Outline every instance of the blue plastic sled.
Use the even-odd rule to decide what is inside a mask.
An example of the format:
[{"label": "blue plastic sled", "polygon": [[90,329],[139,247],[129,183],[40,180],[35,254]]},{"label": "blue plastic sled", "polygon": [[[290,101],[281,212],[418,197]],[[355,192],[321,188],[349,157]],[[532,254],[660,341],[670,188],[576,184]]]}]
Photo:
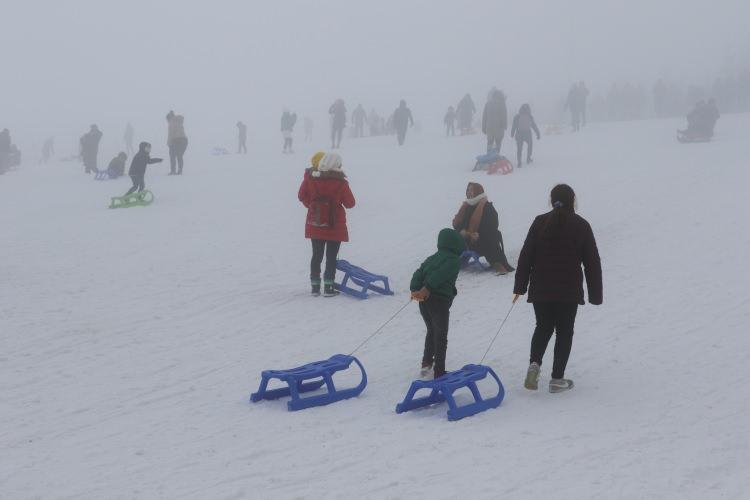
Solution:
[{"label": "blue plastic sled", "polygon": [[491,267],[480,260],[480,256],[477,252],[470,250],[465,250],[460,257],[461,267],[464,268],[478,267],[482,270],[487,270]]},{"label": "blue plastic sled", "polygon": [[[360,299],[367,299],[369,290],[384,295],[395,295],[389,286],[389,280],[386,276],[373,274],[344,260],[337,260],[337,270],[341,271],[345,273],[344,277],[341,283],[334,283],[334,288],[344,293]],[[348,282],[358,285],[359,289],[351,287]],[[373,283],[381,282],[382,286]]]},{"label": "blue plastic sled", "polygon": [[[399,403],[396,407],[396,412],[400,413],[442,402],[447,401],[449,408],[447,414],[450,421],[458,420],[492,408],[499,407],[504,397],[504,388],[499,378],[490,367],[483,365],[468,364],[458,371],[450,372],[436,380],[417,380],[412,383],[403,402]],[[476,382],[485,378],[489,375],[498,383],[498,392],[496,396],[484,399],[479,392]],[[464,387],[468,387],[476,401],[463,406],[458,407],[452,395],[456,390]],[[422,389],[431,389],[429,396],[414,399],[415,393]]]},{"label": "blue plastic sled", "polygon": [[111,179],[107,171],[105,170],[101,170],[103,171],[97,171],[96,170],[94,179],[97,180],[109,180]]},{"label": "blue plastic sled", "polygon": [[[258,392],[251,394],[250,401],[273,400],[291,395],[291,400],[287,402],[288,411],[295,411],[328,404],[358,396],[365,388],[367,384],[367,377],[364,367],[357,358],[347,355],[337,354],[326,360],[313,362],[300,367],[287,370],[263,370],[262,379]],[[360,382],[356,387],[345,389],[336,389],[332,379],[334,373],[348,369],[353,361],[360,369],[362,377]],[[270,390],[266,390],[270,379],[277,379],[287,383],[288,387]],[[326,384],[328,393],[302,398],[300,394],[317,390],[324,386]]]},{"label": "blue plastic sled", "polygon": [[499,154],[498,150],[492,149],[485,154],[477,156],[476,159],[477,161],[473,170],[475,171],[482,170],[488,170],[491,165],[500,159],[504,159],[505,157]]}]

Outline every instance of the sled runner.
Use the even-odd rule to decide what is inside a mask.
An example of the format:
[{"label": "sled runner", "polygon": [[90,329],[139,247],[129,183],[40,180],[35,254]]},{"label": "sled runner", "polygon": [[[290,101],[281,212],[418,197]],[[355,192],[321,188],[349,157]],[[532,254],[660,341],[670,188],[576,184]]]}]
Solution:
[{"label": "sled runner", "polygon": [[[258,391],[250,395],[250,401],[273,400],[291,395],[291,400],[287,402],[288,411],[295,411],[328,404],[358,396],[365,388],[367,384],[367,376],[364,368],[358,359],[353,356],[338,354],[326,360],[313,362],[296,368],[285,370],[264,370]],[[332,379],[334,373],[349,369],[352,361],[359,367],[362,377],[360,383],[353,388],[341,389],[336,388]],[[277,379],[288,384],[288,387],[270,390],[266,389],[271,379]],[[325,385],[328,393],[301,398],[301,394],[317,390]]]},{"label": "sled runner", "polygon": [[154,199],[154,195],[148,190],[142,191],[119,197],[112,197],[111,200],[110,208],[125,208],[137,206],[146,206],[151,204]]},{"label": "sled runner", "polygon": [[106,170],[104,171],[96,171],[94,179],[97,180],[108,180],[111,178]]},{"label": "sled runner", "polygon": [[491,267],[489,265],[485,264],[480,260],[480,256],[477,252],[470,250],[466,250],[460,255],[460,260],[462,269],[472,268],[476,267],[482,270],[487,270]]},{"label": "sled runner", "polygon": [[[367,299],[369,290],[384,295],[393,295],[394,293],[389,286],[389,281],[388,277],[371,273],[344,260],[337,260],[337,270],[341,271],[345,273],[344,277],[341,283],[334,283],[334,288],[344,293],[360,299]],[[351,287],[350,282],[357,286],[359,289]],[[373,283],[381,282],[382,286]]]},{"label": "sled runner", "polygon": [[[499,406],[504,398],[504,388],[499,378],[490,367],[483,365],[467,364],[461,370],[450,372],[436,380],[417,380],[412,383],[403,402],[399,403],[396,407],[396,413],[402,413],[419,408],[447,401],[449,408],[447,414],[449,421],[458,420]],[[484,379],[489,375],[498,383],[498,394],[485,400],[479,392],[476,382]],[[467,386],[474,398],[474,402],[461,406],[457,405],[453,395],[456,390]],[[419,398],[414,398],[416,392],[423,389],[431,390],[430,395]]]}]

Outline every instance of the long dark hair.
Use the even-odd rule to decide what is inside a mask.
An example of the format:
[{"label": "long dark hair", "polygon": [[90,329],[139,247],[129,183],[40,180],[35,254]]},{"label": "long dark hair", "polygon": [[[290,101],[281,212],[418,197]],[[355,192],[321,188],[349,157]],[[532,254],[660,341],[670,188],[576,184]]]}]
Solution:
[{"label": "long dark hair", "polygon": [[553,209],[544,226],[544,233],[548,234],[552,232],[557,231],[567,223],[570,216],[575,213],[575,201],[576,199],[574,190],[568,184],[558,184],[550,191],[550,199]]}]

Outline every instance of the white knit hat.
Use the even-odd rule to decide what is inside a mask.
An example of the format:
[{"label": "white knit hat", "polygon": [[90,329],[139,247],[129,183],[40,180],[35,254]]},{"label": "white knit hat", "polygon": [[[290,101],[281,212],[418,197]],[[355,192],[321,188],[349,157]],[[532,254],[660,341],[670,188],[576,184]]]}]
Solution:
[{"label": "white knit hat", "polygon": [[318,169],[320,172],[333,171],[342,172],[342,159],[340,155],[336,153],[326,153],[320,161],[318,165]]}]

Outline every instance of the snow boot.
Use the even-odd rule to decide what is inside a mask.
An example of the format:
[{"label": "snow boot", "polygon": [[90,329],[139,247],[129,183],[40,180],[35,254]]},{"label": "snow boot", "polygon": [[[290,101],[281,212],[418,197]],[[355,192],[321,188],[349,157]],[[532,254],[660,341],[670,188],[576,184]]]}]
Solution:
[{"label": "snow boot", "polygon": [[339,291],[335,289],[333,283],[324,283],[324,288],[323,293],[324,297],[334,297],[338,295],[339,295]]},{"label": "snow boot", "polygon": [[540,372],[540,366],[537,362],[532,362],[529,366],[526,377],[524,383],[524,387],[529,390],[538,390],[538,383]]},{"label": "snow boot", "polygon": [[564,392],[573,388],[574,386],[573,381],[568,379],[551,379],[549,383],[549,393],[557,393]]},{"label": "snow boot", "polygon": [[496,275],[505,275],[509,273],[509,271],[504,265],[499,262],[494,262],[491,267],[495,271]]},{"label": "snow boot", "polygon": [[423,378],[428,376],[433,367],[433,362],[423,361],[421,366],[420,375]]},{"label": "snow boot", "polygon": [[311,292],[312,296],[316,297],[320,296],[321,292],[321,285],[320,281],[312,281],[311,284]]}]

